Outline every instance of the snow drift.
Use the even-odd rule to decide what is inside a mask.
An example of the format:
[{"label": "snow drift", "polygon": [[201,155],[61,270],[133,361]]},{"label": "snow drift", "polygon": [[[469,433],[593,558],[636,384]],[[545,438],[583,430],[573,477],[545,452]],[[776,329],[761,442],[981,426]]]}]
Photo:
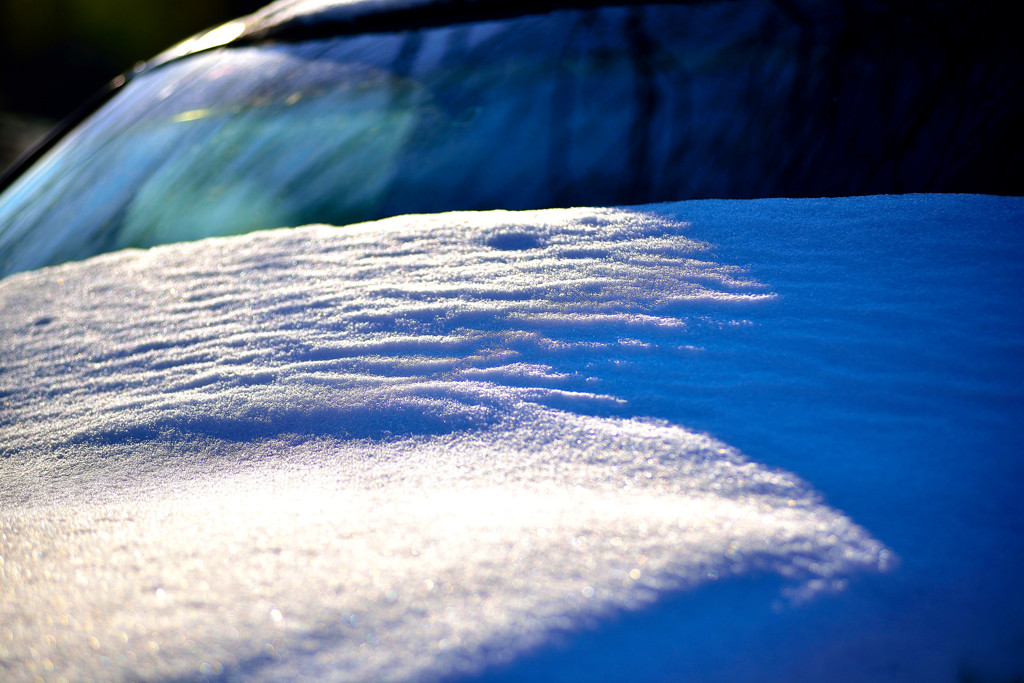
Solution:
[{"label": "snow drift", "polygon": [[[904,379],[1004,398],[1001,407],[976,411],[996,423],[989,436],[1007,448],[1005,423],[1020,404],[1019,323],[1006,313],[1005,291],[1019,283],[1019,267],[997,259],[967,266],[985,272],[996,304],[988,308],[971,279],[948,283],[965,297],[936,303],[989,311],[1006,378],[969,379],[931,330],[895,336],[884,321],[893,310],[930,320],[908,300],[887,311],[869,309],[888,284],[871,276],[872,265],[917,242],[924,256],[963,254],[963,243],[983,239],[1019,256],[1020,200],[906,197],[816,201],[696,202],[627,209],[581,209],[401,217],[342,229],[314,226],[103,255],[83,262],[12,276],[0,283],[0,669],[15,680],[53,674],[71,678],[302,677],[344,680],[436,678],[485,674],[638,609],[668,630],[682,627],[658,615],[657,605],[742,576],[788,615],[810,603],[840,605],[827,616],[870,654],[832,653],[827,665],[860,674],[887,645],[863,645],[870,625],[854,629],[843,616],[878,608],[877,587],[918,581],[915,566],[887,573],[911,531],[876,515],[900,489],[892,480],[914,465],[891,463],[846,432],[874,477],[870,533],[783,466],[818,476],[832,462],[829,501],[860,490],[865,476],[840,453],[818,452],[820,464],[801,463],[795,443],[821,443],[756,406],[768,386],[822,405],[823,426],[843,407],[811,386],[858,384],[843,374],[861,348],[904,342],[933,361],[923,376],[893,353],[876,353],[861,374],[895,402],[888,409],[862,396],[842,418],[886,430],[907,418],[941,419],[950,401],[929,414],[928,395],[900,405]],[[893,677],[911,680],[964,663],[939,656]],[[1014,481],[1020,467],[998,458],[978,464],[985,476]],[[904,284],[933,266],[903,252]],[[822,658],[808,654],[804,668],[788,662],[789,673],[814,679]],[[933,630],[904,645],[910,661],[933,644]],[[1006,531],[985,516],[972,533],[995,540]],[[859,298],[868,317],[845,321],[844,297]],[[676,643],[672,657],[700,659],[701,643]],[[996,625],[1003,618],[986,602],[971,608]],[[794,631],[784,655],[806,646],[810,636]],[[612,677],[637,673],[622,652]],[[943,577],[944,554],[936,551],[926,569]],[[553,678],[572,667],[556,660],[540,670]],[[974,235],[963,235],[957,221],[977,215]],[[823,242],[840,258],[812,258]],[[1004,606],[1021,601],[1018,588],[1003,595]],[[832,323],[831,337],[814,332],[821,320]],[[984,562],[999,568],[1008,557],[989,556]],[[751,620],[773,626],[770,610]]]}]

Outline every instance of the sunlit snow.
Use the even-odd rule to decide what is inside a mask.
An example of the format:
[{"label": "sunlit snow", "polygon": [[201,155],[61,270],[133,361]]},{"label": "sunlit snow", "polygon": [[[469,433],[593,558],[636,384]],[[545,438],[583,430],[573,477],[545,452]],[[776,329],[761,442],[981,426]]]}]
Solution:
[{"label": "sunlit snow", "polygon": [[[0,672],[17,680],[43,677],[153,679],[226,675],[268,679],[404,680],[479,676],[570,678],[578,674],[613,678],[813,680],[937,680],[1024,672],[1018,549],[1022,379],[1020,315],[1022,200],[991,197],[909,197],[683,203],[634,208],[468,213],[402,217],[345,228],[315,226],[116,253],[9,277],[0,287]],[[634,642],[652,624],[661,635],[653,655]],[[950,456],[967,442],[979,448],[970,458]]]}]

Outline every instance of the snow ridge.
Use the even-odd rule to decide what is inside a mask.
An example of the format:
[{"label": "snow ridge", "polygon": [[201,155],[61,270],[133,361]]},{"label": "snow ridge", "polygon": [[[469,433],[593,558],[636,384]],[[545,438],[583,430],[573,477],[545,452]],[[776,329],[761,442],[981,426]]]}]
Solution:
[{"label": "snow ridge", "polygon": [[729,576],[777,574],[798,594],[842,588],[852,573],[886,568],[891,553],[791,474],[752,463],[729,445],[670,423],[631,417],[625,400],[604,390],[606,371],[628,372],[638,357],[657,364],[699,350],[681,332],[743,324],[744,309],[771,304],[774,294],[739,267],[716,262],[708,245],[686,237],[687,226],[641,210],[572,210],[403,217],[341,229],[316,226],[105,255],[87,261],[10,277],[0,284],[0,581],[0,670],[20,680],[47,666],[67,677],[156,678],[222,674],[255,678],[428,679],[480,671],[620,609],[638,609],[662,595]]}]

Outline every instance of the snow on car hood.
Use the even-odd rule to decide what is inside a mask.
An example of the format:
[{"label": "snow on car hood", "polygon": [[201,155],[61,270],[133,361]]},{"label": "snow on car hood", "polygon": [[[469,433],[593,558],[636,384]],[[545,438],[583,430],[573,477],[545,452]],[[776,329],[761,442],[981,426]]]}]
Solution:
[{"label": "snow on car hood", "polygon": [[[761,277],[807,246],[814,234],[842,250],[863,236],[868,251],[850,249],[838,266],[826,258],[794,267],[805,296],[883,295],[885,283],[864,282],[850,268],[919,240],[923,251],[950,249],[951,225],[974,211],[997,233],[1022,218],[1020,199],[905,197],[814,201],[695,202],[626,209],[584,209],[407,216],[345,228],[314,226],[103,255],[86,261],[12,276],[0,283],[0,580],[0,667],[18,680],[46,671],[72,678],[175,678],[207,675],[354,680],[452,677],[494,670],[568,635],[741,576],[775,597],[776,612],[829,602],[859,579],[894,567],[889,541],[825,502],[812,484],[777,465],[796,465],[784,436],[757,451],[764,465],[725,441],[778,432],[748,402],[726,400],[744,386],[748,400],[774,384],[800,387],[800,359],[842,358],[864,334],[839,322],[831,339],[799,337],[791,321],[819,310]],[[730,261],[738,241],[766,260]],[[885,417],[865,401],[860,428]],[[830,381],[827,367],[808,384]]]}]

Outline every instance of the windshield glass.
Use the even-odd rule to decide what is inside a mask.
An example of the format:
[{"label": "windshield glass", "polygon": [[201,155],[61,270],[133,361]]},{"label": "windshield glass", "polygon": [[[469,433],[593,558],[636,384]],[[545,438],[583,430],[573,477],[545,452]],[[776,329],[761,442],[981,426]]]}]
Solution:
[{"label": "windshield glass", "polygon": [[[622,205],[705,197],[811,196],[919,191],[999,191],[1000,178],[1013,178],[1017,155],[1002,154],[998,164],[978,141],[1016,123],[1019,94],[1007,106],[967,109],[965,103],[985,101],[986,81],[963,71],[923,24],[894,23],[909,51],[903,59],[873,54],[883,22],[862,31],[821,5],[818,16],[786,12],[787,3],[713,3],[595,8],[402,32],[218,49],[174,61],[139,75],[0,196],[0,276],[113,250],[318,222],[340,225],[398,214],[460,210]],[[872,70],[883,56],[889,68]]]},{"label": "windshield glass", "polygon": [[[602,203],[622,203],[656,196],[634,188],[654,189],[647,161],[636,153],[637,79],[627,10],[587,12],[588,30],[579,32],[580,12],[568,12],[562,21],[535,17],[406,33],[218,50],[175,62],[138,77],[5,193],[0,211],[0,252],[3,274],[105,251],[316,222],[344,224],[401,213],[494,208],[520,209],[602,199]],[[523,44],[551,49],[522,50]]]}]

